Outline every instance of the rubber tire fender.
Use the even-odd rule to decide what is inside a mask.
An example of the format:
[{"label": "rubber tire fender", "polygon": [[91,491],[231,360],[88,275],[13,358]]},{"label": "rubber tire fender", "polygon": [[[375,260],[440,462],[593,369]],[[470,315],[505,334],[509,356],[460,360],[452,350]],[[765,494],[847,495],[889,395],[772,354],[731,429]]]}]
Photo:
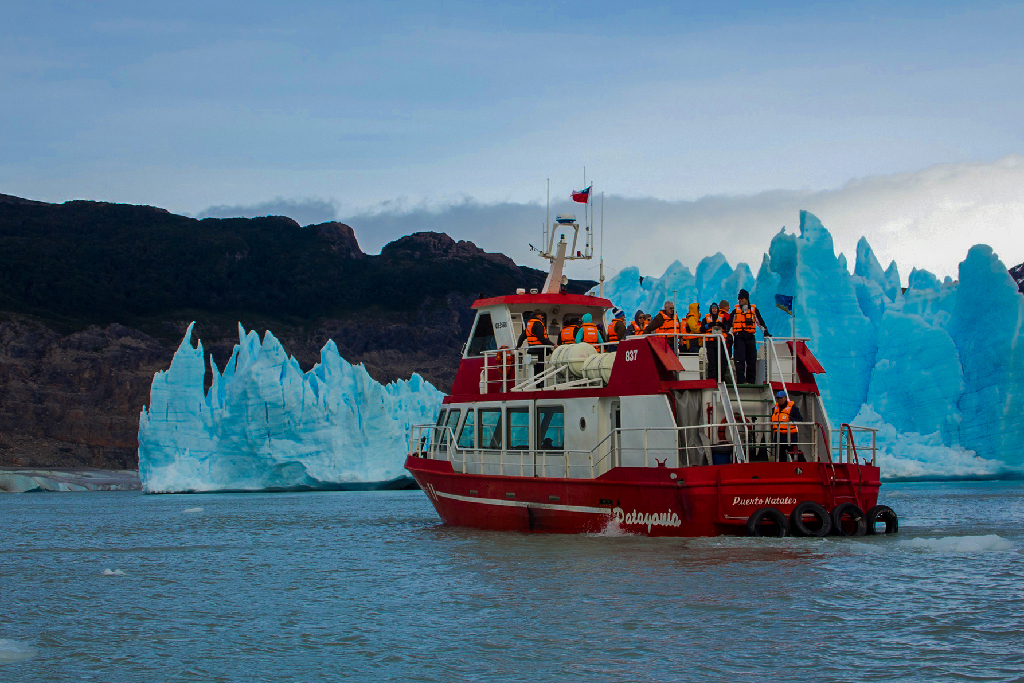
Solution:
[{"label": "rubber tire fender", "polygon": [[[829,512],[819,503],[812,501],[805,501],[798,504],[791,513],[790,522],[790,527],[794,536],[815,537],[826,537],[832,530],[832,521]],[[803,523],[803,516],[808,513],[812,514],[820,520],[822,526],[817,530],[809,528]]]},{"label": "rubber tire fender", "polygon": [[[867,521],[863,510],[857,505],[850,502],[838,504],[834,509],[831,514],[833,533],[840,536],[864,536],[867,532]],[[855,522],[856,527],[853,533],[847,533],[842,524],[843,517],[849,517]]]},{"label": "rubber tire fender", "polygon": [[885,523],[885,532],[880,532],[887,535],[898,533],[899,522],[896,513],[889,507],[885,505],[875,505],[867,511],[865,515],[867,528],[865,532],[869,535],[874,535],[879,533],[875,528],[875,524],[879,519]]},{"label": "rubber tire fender", "polygon": [[775,537],[786,537],[789,533],[789,524],[785,515],[779,509],[772,507],[763,507],[751,514],[747,521],[747,525],[748,535],[752,537],[762,537],[761,528],[762,522],[769,521],[774,522],[778,531]]}]

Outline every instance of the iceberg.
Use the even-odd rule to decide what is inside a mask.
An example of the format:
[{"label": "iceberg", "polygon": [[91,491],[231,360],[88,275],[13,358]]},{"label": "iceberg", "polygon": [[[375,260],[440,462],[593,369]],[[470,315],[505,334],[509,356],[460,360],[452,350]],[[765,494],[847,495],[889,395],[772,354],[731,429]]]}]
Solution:
[{"label": "iceberg", "polygon": [[361,365],[353,366],[342,358],[332,340],[322,348],[320,362],[304,373],[295,358],[288,355],[269,330],[261,342],[257,333],[239,326],[239,340],[222,373],[210,357],[211,387],[204,392],[205,363],[202,343],[192,346],[192,323],[167,370],[155,373],[149,406],[142,409],[139,430],[139,468],[143,490],[150,493],[341,488],[389,488],[409,483],[403,468],[410,424],[434,422],[444,395],[418,375],[383,386],[374,380]]},{"label": "iceberg", "polygon": [[[638,308],[653,314],[673,295],[682,307],[696,300],[704,312],[711,303],[726,299],[734,306],[739,288],[748,289],[772,332],[788,336],[795,320],[796,335],[805,337],[827,371],[817,379],[833,424],[851,423],[878,429],[881,465],[885,479],[987,477],[1024,474],[1024,299],[1019,290],[1017,269],[1008,270],[989,246],[975,245],[960,265],[958,280],[942,280],[925,270],[912,270],[904,292],[895,261],[883,270],[866,239],[859,240],[852,272],[844,254],[836,254],[831,235],[815,215],[805,211],[800,214],[799,234],[788,234],[784,228],[774,237],[754,277],[747,263],[732,268],[721,253],[702,259],[694,274],[677,260],[660,277],[642,276],[638,268],[625,268],[605,284],[605,295],[630,315]],[[793,317],[773,306],[776,293],[795,296]]]}]

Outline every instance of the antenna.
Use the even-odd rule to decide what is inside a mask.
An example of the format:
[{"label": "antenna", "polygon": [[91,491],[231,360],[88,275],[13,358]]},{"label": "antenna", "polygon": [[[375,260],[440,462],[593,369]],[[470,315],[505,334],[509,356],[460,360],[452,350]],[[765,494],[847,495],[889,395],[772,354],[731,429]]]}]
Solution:
[{"label": "antenna", "polygon": [[604,194],[602,190],[601,197],[601,209],[600,232],[600,245],[599,276],[599,296],[604,297],[603,288],[605,280],[603,268],[603,253],[604,211]]}]

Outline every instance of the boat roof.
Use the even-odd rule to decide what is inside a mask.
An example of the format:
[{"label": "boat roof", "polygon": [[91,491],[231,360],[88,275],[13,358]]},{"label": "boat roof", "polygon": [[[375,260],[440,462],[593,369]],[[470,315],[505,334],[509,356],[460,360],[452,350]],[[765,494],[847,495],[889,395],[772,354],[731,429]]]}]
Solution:
[{"label": "boat roof", "polygon": [[537,294],[519,294],[479,299],[473,303],[472,308],[476,309],[484,307],[502,305],[518,305],[537,306],[552,305],[571,306],[613,308],[613,303],[608,299],[596,296],[581,294],[539,293]]}]

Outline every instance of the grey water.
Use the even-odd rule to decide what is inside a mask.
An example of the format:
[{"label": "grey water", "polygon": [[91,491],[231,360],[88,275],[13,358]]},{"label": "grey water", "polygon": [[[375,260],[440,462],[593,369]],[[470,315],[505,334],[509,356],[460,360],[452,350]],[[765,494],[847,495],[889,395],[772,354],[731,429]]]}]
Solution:
[{"label": "grey water", "polygon": [[562,536],[485,532],[441,526],[424,494],[417,491],[148,496],[133,492],[0,495],[0,681],[686,681],[1003,681],[1024,679],[1024,485],[1020,482],[886,484],[881,498],[901,514],[900,535],[849,539],[650,539],[627,536]]}]

